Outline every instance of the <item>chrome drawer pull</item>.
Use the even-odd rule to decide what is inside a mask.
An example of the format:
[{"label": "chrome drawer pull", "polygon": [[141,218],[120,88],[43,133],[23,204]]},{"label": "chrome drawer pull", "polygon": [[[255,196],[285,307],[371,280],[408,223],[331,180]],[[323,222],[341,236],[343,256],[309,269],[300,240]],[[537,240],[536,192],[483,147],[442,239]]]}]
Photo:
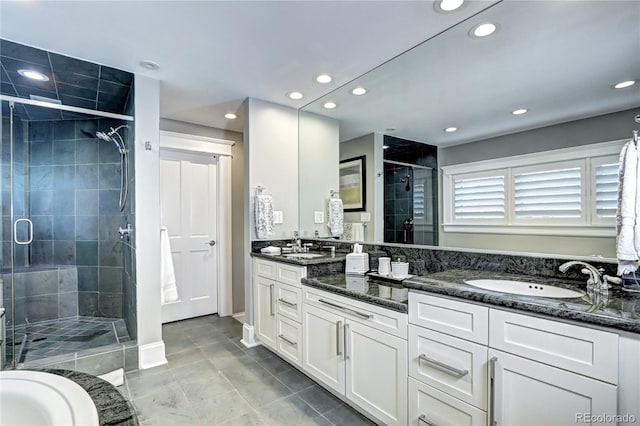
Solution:
[{"label": "chrome drawer pull", "polygon": [[423,414],[419,416],[418,421],[421,422],[422,422],[428,426],[437,426],[437,425],[433,423],[428,420],[427,419],[425,414]]},{"label": "chrome drawer pull", "polygon": [[295,308],[297,307],[297,305],[296,303],[292,303],[284,299],[280,298],[279,297],[278,301],[290,307]]},{"label": "chrome drawer pull", "polygon": [[489,361],[489,414],[489,421],[488,426],[494,426],[498,424],[497,420],[495,418],[495,412],[496,388],[495,390],[496,385],[495,380],[496,382],[496,365],[498,358],[494,356]]},{"label": "chrome drawer pull", "polygon": [[275,315],[274,304],[274,288],[275,284],[271,284],[269,288],[270,290],[270,316],[274,316]]},{"label": "chrome drawer pull", "polygon": [[353,314],[365,319],[369,319],[373,317],[373,315],[369,314],[365,314],[355,310],[341,306],[337,304],[321,299],[319,299],[319,302],[339,309]]},{"label": "chrome drawer pull", "polygon": [[340,330],[342,326],[342,321],[338,321],[336,324],[336,348],[337,352],[336,355],[341,357],[342,353],[341,344],[340,334]]},{"label": "chrome drawer pull", "polygon": [[431,366],[448,374],[459,378],[463,377],[469,373],[469,370],[462,370],[452,367],[448,365],[432,359],[421,353],[418,358]]},{"label": "chrome drawer pull", "polygon": [[297,343],[290,340],[285,337],[284,335],[280,334],[281,335],[277,336],[285,342],[292,346],[297,347]]}]

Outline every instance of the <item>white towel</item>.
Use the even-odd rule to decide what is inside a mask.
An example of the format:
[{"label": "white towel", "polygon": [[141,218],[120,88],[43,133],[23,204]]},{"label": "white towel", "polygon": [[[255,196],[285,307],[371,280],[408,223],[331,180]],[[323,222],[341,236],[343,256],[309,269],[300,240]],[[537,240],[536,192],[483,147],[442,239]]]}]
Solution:
[{"label": "white towel", "polygon": [[364,231],[364,224],[362,223],[353,223],[353,241],[363,241],[365,240]]},{"label": "white towel", "polygon": [[161,255],[161,303],[163,304],[173,302],[178,300],[178,294],[174,268],[173,264],[169,238],[169,233],[166,227],[162,226],[161,229],[161,239],[160,243]]},{"label": "white towel", "polygon": [[629,141],[621,150],[620,159],[616,224],[617,231],[616,248],[618,263],[618,275],[634,272],[638,269],[638,261],[640,257],[640,189],[638,183],[640,164],[637,147],[633,141]]},{"label": "white towel", "polygon": [[328,204],[328,226],[330,229],[331,236],[339,237],[343,234],[344,230],[344,219],[343,204],[341,199],[337,198],[330,198]]},{"label": "white towel", "polygon": [[260,194],[255,196],[255,216],[256,236],[260,239],[265,239],[274,234],[273,202],[273,197],[270,195]]}]

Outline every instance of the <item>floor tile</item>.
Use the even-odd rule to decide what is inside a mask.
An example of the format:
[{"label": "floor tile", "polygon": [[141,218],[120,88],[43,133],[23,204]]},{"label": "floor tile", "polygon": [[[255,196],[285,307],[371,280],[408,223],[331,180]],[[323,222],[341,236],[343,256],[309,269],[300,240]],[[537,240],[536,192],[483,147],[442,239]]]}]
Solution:
[{"label": "floor tile", "polygon": [[259,380],[272,375],[269,372],[255,362],[245,364],[241,367],[232,367],[219,370],[234,386],[239,387]]},{"label": "floor tile", "polygon": [[265,420],[260,417],[257,412],[251,411],[239,417],[234,418],[227,421],[221,424],[221,426],[261,426],[265,424]]},{"label": "floor tile", "polygon": [[327,391],[317,386],[312,386],[296,394],[317,411],[323,414],[343,404],[342,401]]},{"label": "floor tile", "polygon": [[309,378],[304,374],[293,368],[290,369],[290,370],[282,372],[276,375],[276,378],[283,383],[294,392],[298,392],[309,387],[314,385],[315,383]]},{"label": "floor tile", "polygon": [[213,425],[219,424],[229,420],[243,415],[252,411],[250,406],[240,395],[236,389],[230,392],[210,396],[198,404],[194,404],[194,410],[204,424]]},{"label": "floor tile", "polygon": [[181,388],[177,385],[173,384],[168,386],[158,387],[152,393],[140,398],[134,398],[134,404],[140,421],[144,422],[151,419],[151,424],[158,425],[180,425],[199,424],[200,420],[188,401]]},{"label": "floor tile", "polygon": [[376,425],[368,419],[345,404],[343,404],[323,414],[330,422],[337,426],[355,426]]},{"label": "floor tile", "polygon": [[270,376],[260,380],[246,384],[237,388],[240,393],[253,408],[257,408],[292,394],[292,391],[274,377]]},{"label": "floor tile", "polygon": [[300,425],[311,424],[310,420],[321,415],[301,399],[294,395],[290,396],[276,401],[261,408],[257,409],[258,414],[265,419],[265,424],[277,426],[288,425]]}]

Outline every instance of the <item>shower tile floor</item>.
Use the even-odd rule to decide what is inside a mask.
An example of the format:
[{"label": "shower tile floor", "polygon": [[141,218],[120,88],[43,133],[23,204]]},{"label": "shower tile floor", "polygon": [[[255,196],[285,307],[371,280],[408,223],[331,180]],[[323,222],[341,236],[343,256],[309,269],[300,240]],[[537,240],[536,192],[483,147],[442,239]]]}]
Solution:
[{"label": "shower tile floor", "polygon": [[15,332],[15,347],[18,364],[25,366],[40,360],[109,345],[131,341],[123,319],[88,317],[71,318],[41,322],[17,326]]}]

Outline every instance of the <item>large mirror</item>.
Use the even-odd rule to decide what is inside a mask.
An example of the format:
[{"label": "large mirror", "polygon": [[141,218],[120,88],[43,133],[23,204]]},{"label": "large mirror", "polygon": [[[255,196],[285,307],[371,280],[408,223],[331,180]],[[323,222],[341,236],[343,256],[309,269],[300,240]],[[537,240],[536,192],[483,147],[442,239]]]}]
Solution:
[{"label": "large mirror", "polygon": [[[615,257],[615,226],[581,234],[557,227],[538,232],[523,232],[521,227],[474,229],[447,227],[443,203],[449,199],[443,181],[443,167],[480,161],[500,163],[504,158],[575,147],[584,153],[584,146],[599,146],[608,141],[619,148],[640,125],[634,122],[634,116],[640,113],[640,82],[624,88],[615,88],[616,83],[640,79],[640,3],[635,1],[501,1],[299,110],[300,114],[300,229],[303,237],[332,237],[327,223],[327,206],[330,193],[351,184],[366,192],[364,208],[344,212],[345,229],[341,239],[371,242],[391,242],[477,249]],[[363,157],[366,172],[360,181],[341,176],[340,162]],[[485,22],[495,24],[495,32],[485,37],[474,36],[474,29]],[[366,88],[366,94],[352,94],[354,88]]]}]

